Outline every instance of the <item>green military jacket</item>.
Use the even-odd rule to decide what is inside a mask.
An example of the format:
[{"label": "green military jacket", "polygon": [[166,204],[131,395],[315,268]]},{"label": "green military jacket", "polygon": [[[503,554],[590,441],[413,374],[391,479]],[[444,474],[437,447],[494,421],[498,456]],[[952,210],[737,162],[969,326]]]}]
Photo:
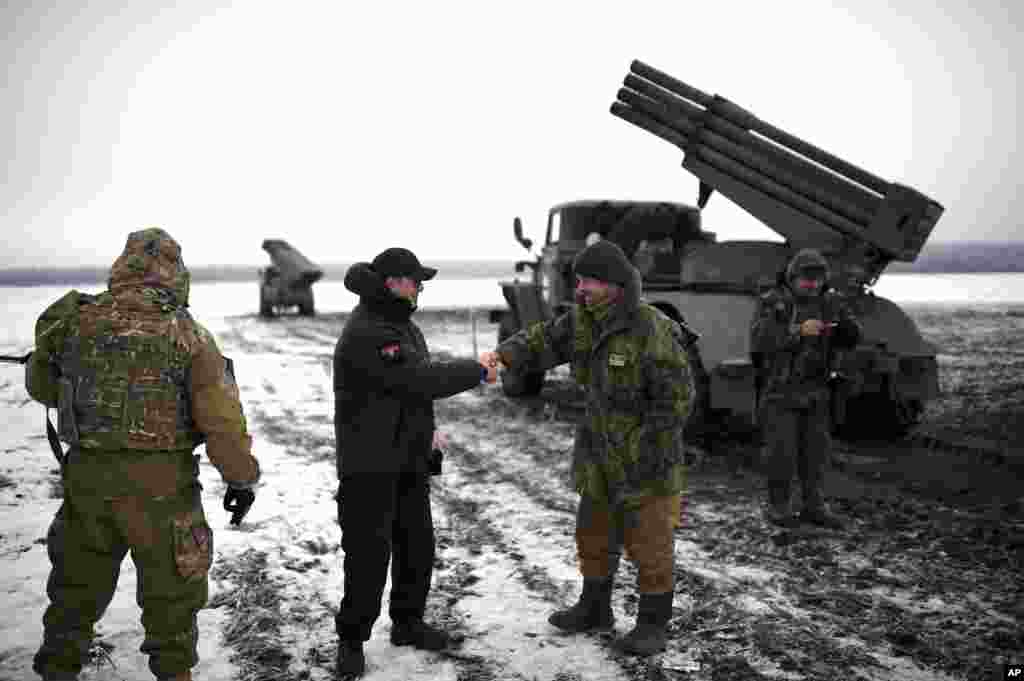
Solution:
[{"label": "green military jacket", "polygon": [[684,485],[684,448],[682,434],[691,409],[694,387],[680,326],[657,309],[640,301],[640,275],[635,271],[634,281],[626,287],[624,299],[613,306],[605,321],[598,320],[580,304],[549,322],[538,322],[501,343],[497,350],[511,370],[538,370],[568,363],[585,396],[585,414],[577,426],[574,445],[573,466],[575,490],[600,502],[627,502],[642,495],[669,495],[681,492]]},{"label": "green military jacket", "polygon": [[78,495],[119,496],[167,496],[193,484],[196,472],[191,454],[196,445],[205,442],[208,455],[228,483],[239,488],[254,485],[260,473],[233,376],[212,335],[188,313],[188,274],[181,261],[179,247],[163,230],[149,229],[134,233],[112,269],[108,290],[94,296],[72,291],[47,308],[36,322],[36,346],[26,367],[26,387],[33,399],[58,410],[58,432],[74,453],[65,470],[65,481]]},{"label": "green military jacket", "polygon": [[[829,373],[838,363],[837,352],[854,347],[860,336],[860,326],[850,309],[836,292],[828,290],[821,295],[807,298],[798,296],[784,284],[762,295],[751,329],[751,351],[755,364],[759,367],[762,400],[779,402],[794,407],[805,407],[815,400],[823,399],[828,393],[827,380]],[[801,336],[800,325],[808,319],[817,319],[837,325],[829,333],[815,337]]]}]

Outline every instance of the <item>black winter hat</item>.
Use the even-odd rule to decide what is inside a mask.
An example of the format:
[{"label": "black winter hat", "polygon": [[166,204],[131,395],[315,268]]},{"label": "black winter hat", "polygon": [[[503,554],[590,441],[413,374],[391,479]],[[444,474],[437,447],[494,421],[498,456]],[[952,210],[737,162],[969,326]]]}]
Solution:
[{"label": "black winter hat", "polygon": [[603,239],[588,246],[577,255],[574,262],[574,270],[576,275],[594,278],[605,282],[614,283],[624,287],[632,281],[634,276],[634,268],[620,247],[611,241]]},{"label": "black winter hat", "polygon": [[398,247],[394,247],[385,250],[375,257],[371,265],[372,269],[383,277],[407,277],[421,281],[429,280],[436,275],[437,269],[422,266],[416,256],[409,250]]}]

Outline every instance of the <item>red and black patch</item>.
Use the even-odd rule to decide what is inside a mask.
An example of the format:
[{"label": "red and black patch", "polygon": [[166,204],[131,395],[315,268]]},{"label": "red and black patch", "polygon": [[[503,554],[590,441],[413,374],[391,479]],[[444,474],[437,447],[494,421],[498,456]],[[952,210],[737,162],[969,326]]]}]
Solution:
[{"label": "red and black patch", "polygon": [[392,342],[384,345],[379,348],[379,353],[381,358],[387,361],[398,361],[401,357],[402,348],[399,342]]}]

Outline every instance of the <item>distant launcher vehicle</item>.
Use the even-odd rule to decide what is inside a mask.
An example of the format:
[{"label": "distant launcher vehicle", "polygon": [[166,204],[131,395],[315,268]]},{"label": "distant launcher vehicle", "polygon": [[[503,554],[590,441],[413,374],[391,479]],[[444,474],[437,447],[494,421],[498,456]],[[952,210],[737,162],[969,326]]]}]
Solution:
[{"label": "distant launcher vehicle", "polygon": [[[634,62],[611,113],[679,146],[685,153],[683,167],[700,179],[697,207],[671,202],[611,201],[575,201],[555,206],[549,211],[546,238],[539,256],[516,264],[517,271],[533,270],[532,282],[502,282],[508,309],[491,311],[501,340],[532,323],[563,313],[573,303],[572,261],[589,239],[600,237],[617,242],[642,272],[644,299],[691,330],[690,356],[697,376],[698,399],[691,434],[757,426],[760,373],[750,350],[750,328],[760,295],[779,282],[788,260],[801,248],[817,248],[830,260],[831,286],[845,296],[864,327],[860,345],[833,361],[833,416],[839,433],[899,434],[917,422],[927,401],[938,395],[936,348],[923,339],[911,318],[895,304],[870,290],[891,260],[914,261],[943,211],[942,206],[911,188],[879,178],[766,123],[721,97],[708,95],[640,62]],[[723,194],[786,239],[785,243],[762,241],[717,241],[715,233],[702,230],[701,211],[714,190]],[[508,395],[538,394],[544,382],[544,373],[502,374],[502,387]],[[529,252],[533,242],[523,237],[521,221],[515,218],[514,236]]]},{"label": "distant launcher vehicle", "polygon": [[284,240],[276,239],[265,239],[261,246],[270,256],[273,265],[259,269],[260,315],[264,317],[271,317],[293,307],[297,308],[299,315],[311,316],[315,314],[314,297],[311,285],[323,277],[323,270],[317,266]]}]

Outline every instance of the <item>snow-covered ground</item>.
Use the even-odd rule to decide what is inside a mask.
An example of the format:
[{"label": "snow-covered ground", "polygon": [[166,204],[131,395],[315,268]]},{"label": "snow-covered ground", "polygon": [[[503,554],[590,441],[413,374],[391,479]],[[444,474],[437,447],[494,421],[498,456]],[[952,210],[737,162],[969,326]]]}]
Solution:
[{"label": "snow-covered ground", "polygon": [[[846,678],[939,681],[961,678],[920,663],[878,632],[861,631],[833,610],[811,597],[816,570],[852,575],[874,570],[873,588],[848,596],[865,609],[881,602],[915,615],[950,615],[971,595],[997,619],[1002,616],[984,594],[921,595],[915,588],[916,577],[882,567],[847,537],[808,540],[832,558],[773,548],[754,502],[709,483],[690,493],[676,544],[677,586],[670,649],[648,661],[635,661],[613,652],[607,636],[564,636],[545,622],[552,609],[573,602],[580,589],[573,543],[574,495],[566,485],[573,428],[535,405],[509,402],[496,387],[484,387],[438,403],[439,426],[451,438],[443,475],[433,479],[433,508],[439,546],[428,617],[466,636],[462,648],[444,655],[395,647],[388,642],[387,595],[367,650],[370,681],[504,679],[552,681],[635,679]],[[211,601],[199,615],[201,661],[195,672],[196,679],[331,679],[336,645],[332,619],[342,592],[340,530],[336,521],[331,357],[342,319],[333,317],[263,321],[254,316],[204,318],[226,354],[233,357],[249,424],[264,474],[255,505],[239,529],[230,528],[220,505],[224,487],[205,456],[201,468],[204,504],[215,533],[216,562],[211,577]],[[0,447],[0,528],[0,589],[5,613],[0,625],[0,679],[31,679],[31,657],[40,640],[48,565],[43,537],[57,507],[55,466],[44,435],[42,407],[28,400],[19,368],[9,367],[0,372],[0,416],[6,425]],[[150,679],[140,647],[142,632],[134,594],[135,570],[126,560],[116,596],[97,631],[106,652],[82,679]],[[473,344],[466,315],[436,313],[424,327],[431,350],[441,355],[472,356]],[[613,600],[620,634],[633,624],[636,608],[634,568],[624,563]],[[744,557],[743,545],[753,536],[767,548],[771,560]],[[496,327],[479,323],[478,349],[492,346]],[[816,649],[821,659],[807,660]]]}]

